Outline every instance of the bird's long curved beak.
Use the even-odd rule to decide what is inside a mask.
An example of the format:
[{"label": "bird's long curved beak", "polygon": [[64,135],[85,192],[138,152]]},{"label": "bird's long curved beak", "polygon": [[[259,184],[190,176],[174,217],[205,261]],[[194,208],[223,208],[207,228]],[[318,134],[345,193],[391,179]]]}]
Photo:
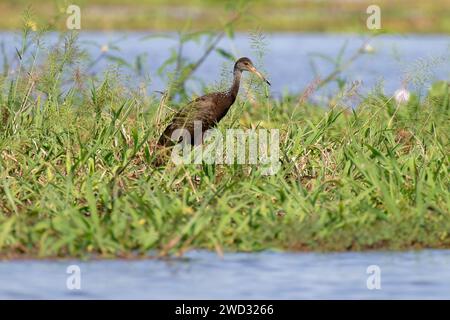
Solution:
[{"label": "bird's long curved beak", "polygon": [[252,72],[258,76],[259,78],[265,82],[270,86],[271,84],[255,67],[252,67],[250,68],[251,72]]}]

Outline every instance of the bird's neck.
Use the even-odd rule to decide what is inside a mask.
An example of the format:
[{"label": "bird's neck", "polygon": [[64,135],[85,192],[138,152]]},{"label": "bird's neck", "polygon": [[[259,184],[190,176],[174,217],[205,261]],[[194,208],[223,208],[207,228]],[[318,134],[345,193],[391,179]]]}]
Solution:
[{"label": "bird's neck", "polygon": [[240,85],[240,81],[242,72],[240,70],[236,69],[235,69],[233,74],[234,74],[233,84],[232,85],[229,91],[229,95],[232,97],[233,101],[233,103],[236,98],[239,90]]}]

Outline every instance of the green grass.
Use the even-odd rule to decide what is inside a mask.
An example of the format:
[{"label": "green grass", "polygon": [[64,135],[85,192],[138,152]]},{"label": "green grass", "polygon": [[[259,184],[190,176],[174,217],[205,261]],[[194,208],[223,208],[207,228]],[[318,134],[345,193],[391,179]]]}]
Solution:
[{"label": "green grass", "polygon": [[252,251],[268,249],[297,250],[341,250],[435,248],[450,248],[450,195],[449,155],[450,111],[448,82],[439,83],[419,99],[415,94],[408,104],[397,107],[394,100],[377,91],[363,98],[358,107],[352,111],[339,102],[326,107],[297,102],[299,97],[285,96],[280,100],[268,99],[261,95],[252,103],[243,94],[220,125],[219,129],[260,127],[280,129],[281,168],[275,176],[264,176],[257,167],[248,165],[193,165],[154,167],[154,143],[163,128],[159,115],[163,118],[170,114],[168,107],[179,108],[175,103],[166,103],[157,96],[148,96],[121,84],[120,76],[109,72],[102,81],[82,78],[63,88],[76,70],[70,62],[77,54],[70,44],[63,51],[52,50],[40,65],[31,58],[21,60],[17,72],[1,77],[0,112],[0,257],[84,257],[88,256],[119,257],[180,254],[192,248],[203,248],[222,252],[227,250]]}]

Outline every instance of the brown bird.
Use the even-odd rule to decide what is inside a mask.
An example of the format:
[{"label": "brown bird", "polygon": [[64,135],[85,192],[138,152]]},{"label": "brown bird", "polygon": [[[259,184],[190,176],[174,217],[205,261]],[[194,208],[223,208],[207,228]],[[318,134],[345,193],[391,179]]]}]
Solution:
[{"label": "brown bird", "polygon": [[[194,122],[201,123],[201,132],[202,136],[205,131],[214,127],[226,114],[235,101],[239,90],[241,76],[243,71],[248,71],[255,74],[269,85],[269,81],[255,68],[252,62],[249,58],[244,57],[237,60],[234,66],[234,79],[231,88],[225,92],[216,92],[207,94],[196,99],[190,102],[175,115],[172,121],[167,127],[161,136],[158,142],[158,146],[169,146],[174,145],[175,141],[172,141],[172,135],[176,129],[185,129],[190,135],[190,144],[194,146]],[[175,142],[181,142],[181,137],[180,139]],[[198,140],[202,141],[202,137]]]}]

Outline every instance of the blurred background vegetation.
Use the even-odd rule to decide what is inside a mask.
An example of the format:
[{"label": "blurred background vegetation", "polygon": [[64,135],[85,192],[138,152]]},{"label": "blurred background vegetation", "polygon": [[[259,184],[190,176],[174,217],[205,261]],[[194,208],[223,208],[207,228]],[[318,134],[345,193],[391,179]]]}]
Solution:
[{"label": "blurred background vegetation", "polygon": [[[255,1],[203,0],[74,0],[67,1],[46,0],[1,0],[0,5],[0,29],[19,29],[22,22],[21,13],[30,7],[36,19],[36,26],[60,30],[65,28],[65,10],[69,4],[76,4],[81,7],[82,19],[82,29],[109,30],[169,30],[180,29],[188,25],[193,29],[215,29],[221,26],[220,22],[228,20],[234,8],[248,6],[248,13],[236,26],[238,30],[247,30],[254,27],[256,21],[265,31],[352,32],[366,32],[366,9],[369,5],[374,4],[372,0],[262,0]],[[382,11],[382,27],[384,31],[412,33],[450,33],[450,0],[415,1],[407,0],[377,0],[376,4],[380,6]]]}]

